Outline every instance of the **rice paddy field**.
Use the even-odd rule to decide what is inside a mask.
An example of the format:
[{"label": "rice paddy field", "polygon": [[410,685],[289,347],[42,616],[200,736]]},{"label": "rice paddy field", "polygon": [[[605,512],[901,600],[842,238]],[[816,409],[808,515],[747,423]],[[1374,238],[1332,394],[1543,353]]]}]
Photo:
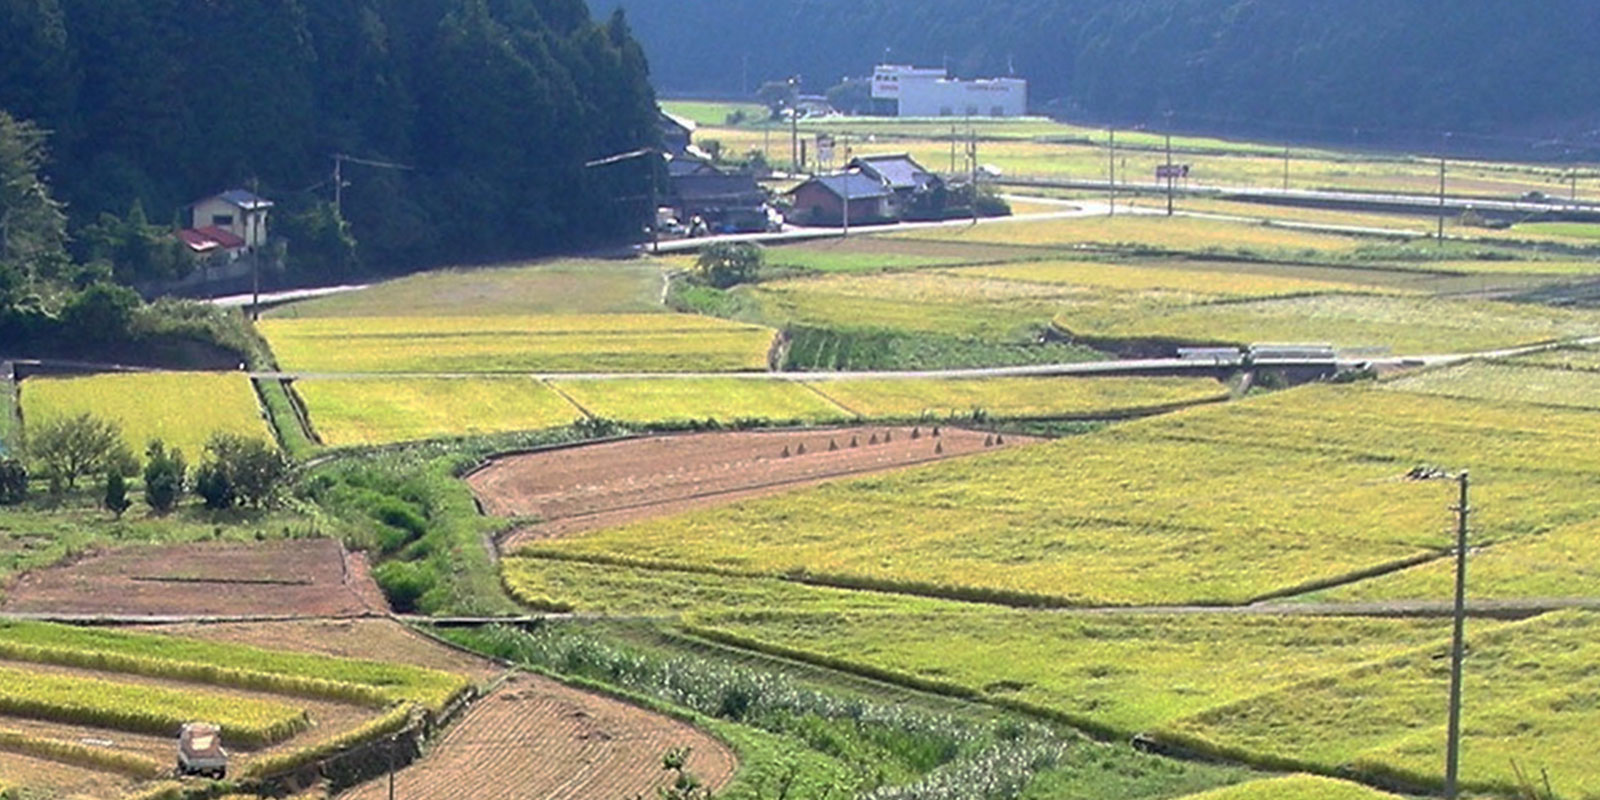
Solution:
[{"label": "rice paddy field", "polygon": [[441,379],[425,378],[301,380],[294,387],[306,404],[315,429],[324,444],[332,447],[385,444],[445,437],[470,436],[559,427],[581,419],[582,413],[548,384],[528,377]]},{"label": "rice paddy field", "polygon": [[[1415,785],[1438,785],[1438,765],[1443,763],[1445,732],[1439,709],[1448,668],[1446,640],[1386,659],[1298,682],[1166,724],[1155,735],[1215,752],[1245,751],[1327,772],[1347,766],[1360,776],[1397,778]],[[1576,611],[1554,613],[1516,624],[1477,623],[1470,635],[1472,655],[1463,690],[1471,702],[1463,750],[1462,779],[1466,788],[1512,795],[1518,790],[1513,764],[1537,774],[1545,769],[1558,796],[1589,799],[1600,795],[1600,775],[1591,756],[1592,732],[1600,720],[1596,681],[1592,673],[1600,615]]]},{"label": "rice paddy field", "polygon": [[276,318],[258,323],[283,370],[301,373],[411,373],[744,371],[765,369],[774,331],[760,326],[685,314],[603,314],[591,315]]},{"label": "rice paddy field", "polygon": [[630,565],[714,569],[730,575],[796,577],[819,583],[1030,605],[1132,605],[1241,603],[1348,582],[1354,576],[1438,558],[1450,542],[1440,512],[1447,489],[1401,479],[1417,464],[1471,465],[1485,525],[1501,541],[1521,540],[1600,515],[1600,497],[1591,490],[1596,456],[1585,442],[1600,431],[1600,416],[1586,411],[1431,397],[1357,386],[1310,388],[1219,406],[1197,408],[1051,443],[809,489],[789,495],[623,526],[574,539],[531,546],[533,552]]},{"label": "rice paddy field", "polygon": [[25,426],[88,412],[121,424],[124,441],[134,453],[142,453],[149,441],[159,439],[184,451],[192,459],[198,458],[212,433],[224,432],[265,439],[271,437],[248,377],[242,373],[120,373],[75,377],[30,377],[20,383],[21,407]]},{"label": "rice paddy field", "polygon": [[1394,391],[1496,401],[1511,401],[1600,410],[1600,374],[1582,370],[1551,368],[1517,361],[1512,363],[1471,362],[1442,369],[1430,370],[1383,383],[1383,388]]},{"label": "rice paddy field", "polygon": [[556,314],[646,313],[663,311],[660,301],[664,263],[649,259],[605,261],[561,260],[516,266],[456,268],[432,271],[388,281],[357,291],[289,304],[266,312],[268,318],[289,319],[309,317],[490,316]]},{"label": "rice paddy field", "polygon": [[[1135,292],[1159,292],[1176,297],[1263,297],[1356,290],[1374,292],[1402,292],[1390,274],[1375,270],[1366,272],[1306,269],[1307,277],[1296,276],[1294,268],[1281,268],[1275,272],[1249,271],[1224,263],[1176,261],[1128,262],[1056,261],[1052,260],[971,267],[951,270],[954,274],[1023,282],[1057,284]],[[1335,274],[1346,279],[1339,280],[1328,279]]]},{"label": "rice paddy field", "polygon": [[794,382],[733,378],[707,379],[565,380],[555,382],[555,386],[581,408],[593,416],[641,424],[681,423],[712,420],[726,424],[741,420],[754,420],[820,422],[844,420],[851,415],[847,411],[806,385]]},{"label": "rice paddy field", "polygon": [[894,236],[921,240],[1056,247],[1091,245],[1120,248],[1180,252],[1261,252],[1287,255],[1306,254],[1325,254],[1356,249],[1363,241],[1357,238],[1310,232],[1255,223],[1214,220],[1180,216],[1172,217],[1123,215],[1115,217],[1098,217],[1042,221],[1018,221],[967,228],[936,228],[899,233]]},{"label": "rice paddy field", "polygon": [[1507,360],[1505,362],[1520,365],[1530,365],[1554,369],[1590,372],[1600,372],[1600,347],[1592,346],[1553,349],[1522,355]]},{"label": "rice paddy field", "polygon": [[1012,378],[924,380],[850,380],[822,381],[812,384],[817,391],[858,416],[874,418],[929,418],[970,416],[1002,419],[1115,417],[1188,404],[1222,400],[1229,396],[1226,387],[1211,378],[1142,378],[1094,377],[1090,378]]}]

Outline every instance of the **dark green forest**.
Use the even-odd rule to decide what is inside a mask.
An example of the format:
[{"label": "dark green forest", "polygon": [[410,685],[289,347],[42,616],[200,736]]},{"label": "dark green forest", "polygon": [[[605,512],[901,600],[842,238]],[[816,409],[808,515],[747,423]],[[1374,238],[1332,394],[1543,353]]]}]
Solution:
[{"label": "dark green forest", "polygon": [[1385,141],[1437,144],[1440,132],[1454,132],[1460,145],[1516,138],[1528,150],[1541,138],[1594,138],[1600,116],[1600,2],[1575,0],[988,0],[601,0],[596,11],[622,5],[647,49],[660,91],[734,94],[798,72],[809,90],[821,92],[847,75],[863,76],[880,60],[948,67],[962,77],[1004,74],[1010,66],[1030,80],[1033,105],[1040,110],[1123,124],[1161,124],[1170,110],[1176,125],[1195,129],[1365,143]]},{"label": "dark green forest", "polygon": [[[149,234],[170,228],[188,203],[226,188],[248,187],[275,201],[273,231],[289,239],[289,264],[307,279],[526,255],[624,235],[644,212],[618,199],[642,194],[643,169],[584,170],[584,160],[644,146],[656,136],[653,95],[644,56],[620,14],[596,23],[582,0],[0,0],[0,110],[9,115],[12,173],[35,166],[64,216],[65,233],[30,233],[25,254],[20,232],[0,252],[14,286],[24,276],[54,275],[83,284],[111,275],[123,284],[165,277],[182,270]],[[332,213],[334,153],[405,165],[409,171],[345,164],[342,221]],[[103,264],[88,277],[60,265],[59,243],[71,264]],[[33,201],[26,212],[36,226],[56,213]]]}]

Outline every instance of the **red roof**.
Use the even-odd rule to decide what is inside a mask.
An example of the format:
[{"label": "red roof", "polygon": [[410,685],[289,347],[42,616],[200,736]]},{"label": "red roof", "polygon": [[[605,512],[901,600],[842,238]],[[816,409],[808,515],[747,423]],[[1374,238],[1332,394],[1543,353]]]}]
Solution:
[{"label": "red roof", "polygon": [[226,230],[216,226],[208,226],[203,228],[179,230],[177,235],[190,249],[198,253],[205,253],[217,250],[231,250],[240,249],[246,246],[245,240]]}]

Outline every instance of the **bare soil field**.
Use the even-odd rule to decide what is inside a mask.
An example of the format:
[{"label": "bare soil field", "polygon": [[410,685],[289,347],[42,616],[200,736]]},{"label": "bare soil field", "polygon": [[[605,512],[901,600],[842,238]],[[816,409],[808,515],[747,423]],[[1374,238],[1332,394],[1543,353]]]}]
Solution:
[{"label": "bare soil field", "polygon": [[[417,800],[509,800],[527,798],[551,800],[652,796],[670,777],[661,767],[661,756],[672,748],[691,747],[688,769],[713,789],[727,785],[737,766],[735,755],[720,742],[688,725],[609,698],[588,694],[540,677],[521,674],[475,705],[423,759],[396,774],[394,796]],[[378,779],[340,796],[349,800],[380,800],[388,795],[387,779]]]},{"label": "bare soil field", "polygon": [[484,682],[506,671],[495,662],[468,654],[432,640],[391,619],[379,618],[204,624],[187,623],[183,624],[142,626],[132,630],[275,649],[316,653],[325,655],[400,663],[461,674],[476,682]]},{"label": "bare soil field", "polygon": [[19,781],[26,780],[26,785],[52,787],[57,797],[78,798],[119,797],[133,789],[138,781],[114,773],[97,771],[8,752],[0,751],[0,778]]},{"label": "bare soil field", "polygon": [[991,434],[954,428],[910,427],[859,427],[800,431],[713,433],[655,437],[505,457],[467,479],[488,514],[503,516],[535,516],[542,522],[514,530],[502,543],[502,549],[671,513],[726,504],[747,498],[775,494],[835,478],[875,472],[1035,441],[1026,437],[1008,437],[996,444]]},{"label": "bare soil field", "polygon": [[305,540],[252,544],[216,543],[124,549],[93,554],[72,563],[26,573],[5,588],[0,610],[11,612],[143,616],[356,616],[389,611],[360,554],[349,554],[335,540]]}]

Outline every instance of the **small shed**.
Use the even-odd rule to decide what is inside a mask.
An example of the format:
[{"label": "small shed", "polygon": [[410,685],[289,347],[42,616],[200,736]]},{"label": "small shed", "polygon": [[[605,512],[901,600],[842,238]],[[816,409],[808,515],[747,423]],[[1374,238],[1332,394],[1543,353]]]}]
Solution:
[{"label": "small shed", "polygon": [[817,176],[801,184],[789,193],[793,199],[794,215],[810,224],[836,226],[843,223],[846,203],[849,207],[849,220],[851,224],[862,224],[890,221],[895,218],[891,201],[893,193],[888,186],[879,179],[860,171],[852,171]]}]

